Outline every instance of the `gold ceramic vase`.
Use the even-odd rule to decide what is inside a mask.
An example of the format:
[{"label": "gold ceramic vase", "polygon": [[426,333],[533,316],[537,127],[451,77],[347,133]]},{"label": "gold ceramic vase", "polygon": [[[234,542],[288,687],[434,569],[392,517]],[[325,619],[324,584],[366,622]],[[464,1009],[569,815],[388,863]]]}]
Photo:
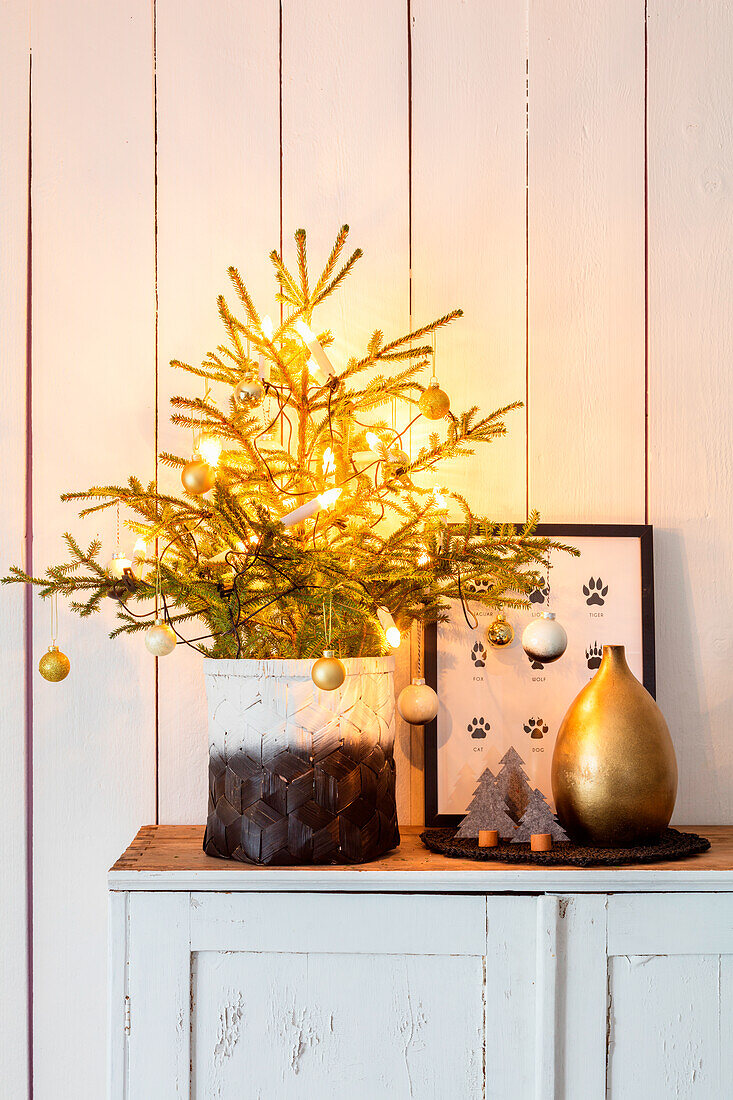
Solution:
[{"label": "gold ceramic vase", "polygon": [[605,645],[601,667],[572,703],[561,724],[552,759],[552,787],[558,819],[574,842],[596,846],[623,847],[656,839],[668,824],[675,804],[677,785],[676,758],[668,727],[656,702],[629,670],[623,646]]}]

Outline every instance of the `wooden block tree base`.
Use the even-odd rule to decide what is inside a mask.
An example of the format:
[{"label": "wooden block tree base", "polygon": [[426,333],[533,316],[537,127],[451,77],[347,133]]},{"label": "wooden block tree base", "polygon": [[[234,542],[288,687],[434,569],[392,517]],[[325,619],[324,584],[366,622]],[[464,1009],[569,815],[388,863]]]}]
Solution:
[{"label": "wooden block tree base", "polygon": [[531,834],[530,841],[530,845],[531,851],[544,852],[552,850],[552,838],[550,833],[539,833],[537,834]]},{"label": "wooden block tree base", "polygon": [[499,842],[498,831],[496,830],[480,830],[478,836],[478,847],[497,847]]}]

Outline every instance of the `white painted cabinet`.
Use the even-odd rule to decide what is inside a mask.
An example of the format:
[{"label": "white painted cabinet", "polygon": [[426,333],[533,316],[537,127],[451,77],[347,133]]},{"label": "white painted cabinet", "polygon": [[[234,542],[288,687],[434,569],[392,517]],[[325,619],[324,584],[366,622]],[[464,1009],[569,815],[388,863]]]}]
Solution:
[{"label": "white painted cabinet", "polygon": [[[493,1098],[497,1100],[719,1098],[733,1095],[733,893],[685,889],[685,871],[585,871],[455,868],[421,850],[407,837],[401,855],[364,868],[256,869],[194,857],[190,870],[180,852],[167,870],[119,866],[110,873],[110,1094],[113,1100],[324,1098]],[[597,889],[605,879],[623,892]]]}]

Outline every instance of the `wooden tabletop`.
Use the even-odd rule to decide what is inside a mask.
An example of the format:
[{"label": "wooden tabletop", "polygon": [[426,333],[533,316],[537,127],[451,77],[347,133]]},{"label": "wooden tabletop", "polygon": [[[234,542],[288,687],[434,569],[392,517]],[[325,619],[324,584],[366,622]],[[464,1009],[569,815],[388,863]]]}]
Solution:
[{"label": "wooden tabletop", "polygon": [[112,890],[193,890],[399,892],[472,892],[481,893],[566,891],[581,892],[733,890],[733,826],[688,827],[711,840],[711,850],[687,859],[640,866],[580,868],[563,866],[545,867],[454,859],[429,852],[421,843],[417,826],[403,829],[401,847],[380,860],[361,865],[278,867],[260,867],[207,857],[202,850],[204,826],[147,825],[141,828],[134,840],[110,870],[108,881]]}]

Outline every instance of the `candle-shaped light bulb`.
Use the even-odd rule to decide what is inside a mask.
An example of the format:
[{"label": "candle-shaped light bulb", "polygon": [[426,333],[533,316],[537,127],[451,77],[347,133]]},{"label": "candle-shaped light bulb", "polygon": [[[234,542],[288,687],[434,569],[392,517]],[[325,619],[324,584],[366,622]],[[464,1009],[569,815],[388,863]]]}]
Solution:
[{"label": "candle-shaped light bulb", "polygon": [[281,522],[285,528],[297,525],[314,515],[323,508],[328,508],[336,501],[342,492],[341,488],[332,488],[317,496],[300,506],[290,513],[282,518]]},{"label": "candle-shaped light bulb", "polygon": [[199,449],[199,453],[206,463],[214,468],[217,465],[222,451],[222,443],[216,436],[205,436],[200,440]]},{"label": "candle-shaped light bulb", "polygon": [[322,461],[322,472],[324,477],[333,474],[335,471],[336,464],[334,452],[331,447],[327,447],[324,451]]},{"label": "candle-shaped light bulb", "polygon": [[381,606],[377,611],[377,616],[384,632],[388,644],[393,650],[400,646],[402,638],[401,633],[397,626],[393,617],[387,608]]},{"label": "candle-shaped light bulb", "polygon": [[295,327],[299,334],[310,351],[314,364],[325,377],[326,381],[336,377],[336,373],[330,361],[323,348],[310,328],[302,319],[295,320]]}]

